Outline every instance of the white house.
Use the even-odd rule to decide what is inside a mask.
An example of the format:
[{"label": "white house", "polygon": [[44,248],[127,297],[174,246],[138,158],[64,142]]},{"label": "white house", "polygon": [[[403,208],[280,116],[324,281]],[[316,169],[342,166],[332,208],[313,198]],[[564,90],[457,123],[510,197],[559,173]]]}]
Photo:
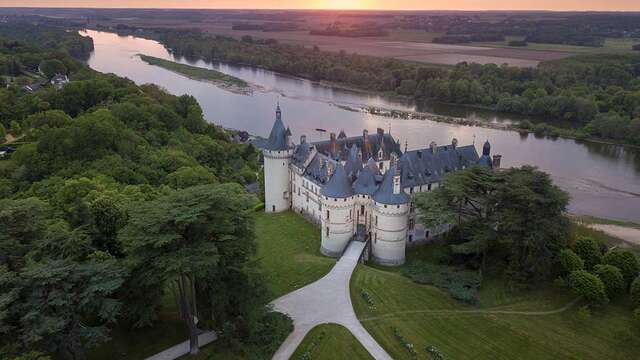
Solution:
[{"label": "white house", "polygon": [[265,212],[274,212],[292,210],[304,216],[321,227],[321,252],[328,256],[339,257],[350,241],[371,241],[370,254],[374,261],[386,265],[399,265],[405,262],[405,249],[409,245],[426,241],[432,237],[447,230],[446,226],[428,229],[418,224],[416,211],[412,201],[412,195],[421,192],[430,191],[438,187],[446,173],[475,165],[500,167],[500,155],[490,157],[490,145],[488,141],[483,145],[483,155],[479,157],[474,145],[458,146],[457,140],[453,139],[450,145],[438,146],[433,142],[423,149],[402,152],[398,142],[381,128],[373,135],[364,130],[361,136],[348,137],[342,132],[337,136],[331,132],[329,140],[310,143],[303,134],[297,146],[292,142],[290,129],[284,126],[279,105],[276,110],[276,118],[268,140],[261,146],[264,157],[265,193]]}]

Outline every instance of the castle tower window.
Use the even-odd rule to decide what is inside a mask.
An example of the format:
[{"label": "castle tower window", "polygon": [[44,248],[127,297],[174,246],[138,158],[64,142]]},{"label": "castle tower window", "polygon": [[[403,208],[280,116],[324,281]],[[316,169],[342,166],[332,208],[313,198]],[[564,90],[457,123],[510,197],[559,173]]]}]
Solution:
[{"label": "castle tower window", "polygon": [[330,212],[328,209],[326,212],[326,219],[329,220],[330,218]]},{"label": "castle tower window", "polygon": [[329,227],[326,227],[326,234],[328,237],[329,233]]},{"label": "castle tower window", "polygon": [[364,205],[361,205],[360,212],[360,214],[364,215],[365,207]]}]

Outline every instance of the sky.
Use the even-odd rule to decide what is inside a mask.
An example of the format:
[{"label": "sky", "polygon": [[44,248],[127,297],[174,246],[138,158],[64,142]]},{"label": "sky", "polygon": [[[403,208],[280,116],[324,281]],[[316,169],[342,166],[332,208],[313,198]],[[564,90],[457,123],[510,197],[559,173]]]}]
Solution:
[{"label": "sky", "polygon": [[640,11],[640,0],[518,0],[514,1],[498,0],[305,0],[157,0],[0,0],[0,7],[106,7],[129,8],[195,8],[268,9],[387,9],[396,10],[435,10],[439,9],[456,10],[574,10],[585,11],[589,10],[608,11]]}]

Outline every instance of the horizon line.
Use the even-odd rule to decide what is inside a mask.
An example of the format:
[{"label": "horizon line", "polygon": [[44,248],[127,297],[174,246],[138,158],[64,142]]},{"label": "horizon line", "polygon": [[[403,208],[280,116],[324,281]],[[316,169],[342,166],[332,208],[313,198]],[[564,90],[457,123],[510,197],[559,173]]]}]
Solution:
[{"label": "horizon line", "polygon": [[422,11],[453,12],[553,12],[560,13],[564,12],[587,13],[640,13],[640,8],[631,10],[617,9],[604,10],[590,9],[500,9],[493,8],[481,9],[459,9],[435,8],[427,9],[423,8],[389,9],[380,8],[376,9],[360,8],[266,8],[245,8],[223,7],[138,7],[113,6],[111,7],[97,6],[51,6],[47,7],[37,6],[8,6],[0,5],[0,9],[81,9],[104,10],[122,9],[137,10],[209,10],[252,11],[298,11],[302,10],[307,11],[359,11],[366,12],[383,11],[394,12]]}]

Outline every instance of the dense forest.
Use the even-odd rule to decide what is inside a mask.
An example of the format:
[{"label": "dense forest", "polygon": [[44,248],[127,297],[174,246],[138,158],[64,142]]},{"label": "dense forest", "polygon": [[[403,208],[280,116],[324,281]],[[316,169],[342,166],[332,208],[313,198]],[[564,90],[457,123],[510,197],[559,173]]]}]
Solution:
[{"label": "dense forest", "polygon": [[[434,101],[484,107],[504,112],[544,117],[552,125],[556,122],[571,123],[576,130],[570,135],[580,137],[594,137],[640,145],[640,55],[585,55],[543,63],[538,68],[517,68],[492,64],[484,65],[464,62],[452,67],[439,67],[354,54],[325,52],[317,48],[280,44],[274,40],[255,40],[247,37],[241,41],[221,36],[208,36],[198,31],[176,31],[163,29],[146,31],[144,35],[159,40],[178,56],[250,65],[320,81],[327,81],[364,89],[413,97],[419,101]],[[526,121],[522,127],[550,134],[558,132],[544,123],[534,129]]]},{"label": "dense forest", "polygon": [[[98,73],[71,57],[76,45],[92,40],[54,28],[24,25],[18,38],[1,28],[0,57],[13,65],[0,71],[6,85],[0,88],[1,147],[16,151],[0,159],[0,359],[84,359],[89,349],[108,340],[111,330],[153,326],[170,298],[193,341],[200,329],[217,329],[223,340],[236,346],[250,358],[268,358],[290,330],[290,320],[265,308],[269,296],[252,258],[256,247],[252,213],[258,200],[245,192],[243,185],[257,181],[258,153],[254,147],[233,143],[228,132],[205,121],[200,106],[192,96],[175,97],[152,85],[138,86],[126,79]],[[39,63],[57,60],[72,80],[61,89],[46,85],[31,93],[18,86],[42,75],[34,73]]]}]

